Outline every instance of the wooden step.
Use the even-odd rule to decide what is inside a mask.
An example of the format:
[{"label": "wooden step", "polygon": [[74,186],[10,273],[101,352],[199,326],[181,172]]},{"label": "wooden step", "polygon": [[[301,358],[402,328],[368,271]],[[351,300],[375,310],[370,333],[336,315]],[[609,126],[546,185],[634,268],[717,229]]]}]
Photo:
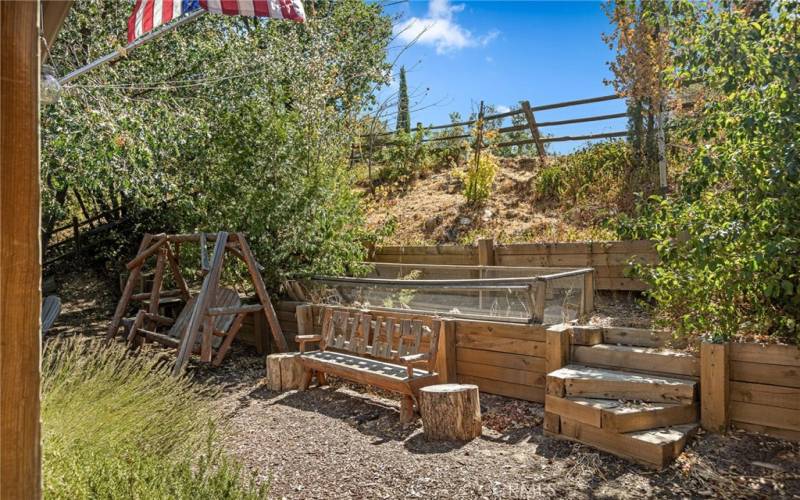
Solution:
[{"label": "wooden step", "polygon": [[549,373],[546,380],[546,393],[552,396],[561,397],[572,396],[605,399],[616,399],[657,403],[692,403],[695,399],[697,383],[695,381],[662,376],[611,370],[580,365],[567,366]]},{"label": "wooden step", "polygon": [[622,433],[698,422],[699,417],[697,403],[640,403],[615,400],[574,397],[561,398],[547,395],[545,401],[545,411],[585,424],[611,431]]},{"label": "wooden step", "polygon": [[594,366],[614,368],[670,375],[690,377],[699,377],[700,371],[699,358],[689,353],[659,348],[654,348],[599,344],[590,346],[583,346],[577,345],[572,347],[572,360],[577,363]]},{"label": "wooden step", "polygon": [[626,433],[617,433],[578,422],[564,417],[560,417],[559,434],[547,433],[551,435],[564,438],[582,443],[641,464],[647,467],[659,469],[664,467],[681,454],[688,440],[697,430],[698,424],[686,424],[672,427]]},{"label": "wooden step", "polygon": [[623,327],[603,327],[603,333],[604,343],[644,347],[663,347],[671,338],[670,332],[665,330],[657,330]]}]

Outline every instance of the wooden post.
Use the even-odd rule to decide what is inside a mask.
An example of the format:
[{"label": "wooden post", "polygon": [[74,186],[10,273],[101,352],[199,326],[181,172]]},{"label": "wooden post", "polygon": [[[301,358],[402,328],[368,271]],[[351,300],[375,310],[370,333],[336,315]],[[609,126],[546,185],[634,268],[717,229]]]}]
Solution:
[{"label": "wooden post", "polygon": [[478,129],[475,145],[475,170],[476,172],[479,168],[480,157],[483,144],[483,130],[485,125],[484,122],[484,103],[485,102],[481,101],[477,123]]},{"label": "wooden post", "polygon": [[280,352],[288,352],[288,346],[271,302],[254,256],[245,238],[243,233],[236,233],[241,250],[250,274],[257,294],[263,306],[263,311],[271,330],[273,338]]},{"label": "wooden post", "polygon": [[570,326],[566,324],[559,324],[547,328],[546,333],[546,339],[545,352],[546,356],[545,363],[547,374],[564,367],[569,363],[570,353]]},{"label": "wooden post", "polygon": [[437,352],[438,361],[437,359],[436,369],[439,374],[439,379],[441,383],[457,383],[456,356],[456,339],[455,330],[456,324],[455,320],[449,319],[442,320],[442,329],[439,336],[439,347]]},{"label": "wooden post", "polygon": [[495,266],[495,259],[494,250],[495,242],[493,238],[483,238],[477,240],[478,254],[478,264],[481,266]]},{"label": "wooden post", "polygon": [[[106,334],[106,339],[112,340],[116,335],[123,317],[126,311],[132,295],[133,295],[134,288],[141,275],[141,265],[131,269],[119,302],[116,309],[110,325]],[[150,233],[144,235],[137,254],[139,254],[147,248],[153,237]]]},{"label": "wooden post", "polygon": [[172,373],[176,376],[182,375],[191,354],[194,348],[198,333],[202,325],[205,316],[214,299],[218,286],[225,255],[225,248],[228,238],[228,232],[219,232],[217,236],[212,263],[209,272],[205,278],[197,299],[184,335],[181,340],[175,365]]},{"label": "wooden post", "polygon": [[314,333],[313,316],[313,306],[310,304],[301,304],[296,307],[295,314],[297,323],[298,335],[311,335]]},{"label": "wooden post", "polygon": [[729,412],[730,404],[730,345],[726,343],[716,344],[707,342],[703,342],[701,346],[700,361],[701,366],[700,389],[701,415],[701,424],[704,429],[714,432],[726,432],[730,416]]},{"label": "wooden post", "polygon": [[595,290],[594,281],[594,270],[590,273],[584,274],[583,280],[582,303],[581,302],[582,312],[581,310],[582,315],[587,315],[594,311],[594,294]]},{"label": "wooden post", "polygon": [[532,285],[531,294],[531,301],[533,308],[532,314],[534,322],[540,323],[544,322],[546,295],[546,289],[547,283],[543,280],[538,280]]},{"label": "wooden post", "polygon": [[40,364],[41,342],[40,322],[41,292],[39,149],[39,2],[0,1],[0,256],[0,390],[0,499],[41,498],[40,437]]},{"label": "wooden post", "polygon": [[531,107],[529,101],[526,100],[521,102],[522,109],[527,121],[542,164],[544,164],[546,153],[542,143],[538,127]]},{"label": "wooden post", "polygon": [[[161,247],[158,254],[156,268],[154,275],[153,282],[149,298],[149,314],[156,315],[160,313],[160,307],[161,291],[163,280],[167,256],[165,249]],[[155,322],[149,322],[150,329],[155,328]]]},{"label": "wooden post", "polygon": [[[495,259],[494,258],[494,240],[490,238],[477,239],[478,255],[478,262],[479,266],[494,266]],[[484,295],[483,291],[479,291],[479,309],[483,309],[484,305]],[[479,278],[485,278],[485,273],[483,269],[479,269]]]}]

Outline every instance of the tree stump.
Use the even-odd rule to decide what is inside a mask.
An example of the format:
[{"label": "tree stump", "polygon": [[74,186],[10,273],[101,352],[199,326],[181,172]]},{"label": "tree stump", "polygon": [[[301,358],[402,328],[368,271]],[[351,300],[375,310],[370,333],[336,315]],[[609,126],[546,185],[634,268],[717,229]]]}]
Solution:
[{"label": "tree stump", "polygon": [[481,415],[478,386],[469,384],[441,384],[421,388],[419,394],[419,404],[425,435],[428,440],[439,441],[469,441],[481,435],[482,429]]},{"label": "tree stump", "polygon": [[302,367],[297,358],[299,353],[278,353],[268,355],[266,359],[266,374],[267,388],[271,390],[280,392],[300,388],[304,372]]}]

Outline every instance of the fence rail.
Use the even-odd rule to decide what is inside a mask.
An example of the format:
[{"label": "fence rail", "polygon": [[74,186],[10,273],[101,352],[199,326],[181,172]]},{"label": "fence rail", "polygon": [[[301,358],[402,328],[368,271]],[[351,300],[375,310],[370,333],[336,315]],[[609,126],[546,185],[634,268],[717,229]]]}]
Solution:
[{"label": "fence rail", "polygon": [[[545,157],[544,145],[549,143],[623,137],[628,133],[623,130],[598,134],[550,136],[543,135],[540,129],[574,124],[607,121],[627,117],[627,112],[596,115],[560,120],[537,122],[535,113],[538,112],[622,99],[624,98],[617,94],[603,96],[532,106],[528,100],[521,101],[519,109],[488,115],[480,113],[478,119],[423,127],[423,143],[457,140],[472,137],[471,133],[451,135],[430,136],[430,132],[451,129],[459,129],[479,124],[484,128],[486,123],[524,115],[525,123],[490,129],[502,134],[526,131],[530,132],[530,138],[506,140],[493,144],[498,147],[508,147],[534,144],[541,159]],[[363,159],[364,155],[358,153],[359,147],[367,149],[370,156],[375,149],[393,146],[399,144],[390,137],[397,135],[399,130],[362,135],[362,144],[353,146],[351,161]],[[487,144],[477,144],[477,139],[473,147],[486,147]],[[479,135],[484,135],[480,130]]]}]

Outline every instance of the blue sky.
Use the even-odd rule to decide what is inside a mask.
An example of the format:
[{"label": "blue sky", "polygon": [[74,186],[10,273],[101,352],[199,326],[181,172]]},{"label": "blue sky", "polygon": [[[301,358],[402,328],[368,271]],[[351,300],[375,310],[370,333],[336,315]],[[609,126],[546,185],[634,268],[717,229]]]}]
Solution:
[{"label": "blue sky", "polygon": [[[613,58],[613,53],[602,40],[601,35],[612,30],[600,2],[554,1],[471,1],[432,0],[405,2],[388,7],[387,11],[397,16],[394,39],[388,58],[393,61],[403,47],[418,36],[417,41],[399,55],[397,70],[401,64],[407,67],[409,87],[412,92],[412,123],[435,124],[448,123],[450,111],[458,111],[465,117],[478,108],[481,99],[502,109],[526,99],[534,105],[606,95],[614,91],[602,82],[611,76],[606,62]],[[625,111],[621,100],[537,113],[538,122]],[[623,120],[554,127],[544,130],[553,135],[576,135],[624,130]],[[563,152],[579,147],[580,143],[553,143],[554,151]]]}]

